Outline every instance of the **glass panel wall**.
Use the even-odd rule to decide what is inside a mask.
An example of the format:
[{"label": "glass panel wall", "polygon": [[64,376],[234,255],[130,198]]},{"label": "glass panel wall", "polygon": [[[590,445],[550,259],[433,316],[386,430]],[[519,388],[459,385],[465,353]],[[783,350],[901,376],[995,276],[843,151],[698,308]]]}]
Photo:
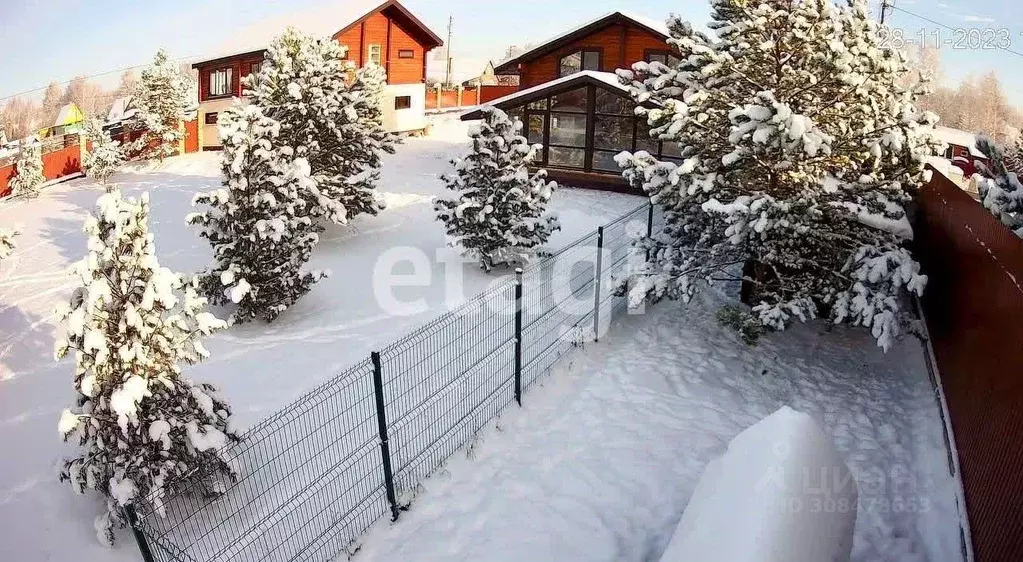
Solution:
[{"label": "glass panel wall", "polygon": [[674,143],[651,139],[645,117],[635,117],[635,104],[626,96],[593,85],[550,95],[508,110],[509,114],[523,119],[523,133],[530,142],[544,145],[539,164],[552,168],[561,168],[617,175],[621,171],[614,158],[623,151],[634,152],[644,150],[659,158],[681,162],[680,148]]}]

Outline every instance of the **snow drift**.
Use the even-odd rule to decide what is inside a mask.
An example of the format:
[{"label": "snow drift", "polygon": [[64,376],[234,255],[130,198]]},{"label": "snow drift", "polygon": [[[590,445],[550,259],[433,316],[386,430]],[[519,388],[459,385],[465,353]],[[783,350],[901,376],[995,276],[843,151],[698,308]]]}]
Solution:
[{"label": "snow drift", "polygon": [[858,488],[847,466],[835,448],[810,416],[785,406],[735,437],[722,457],[710,462],[701,477],[671,541],[661,560],[665,562],[681,562],[697,560],[728,560],[732,562],[846,562],[850,559],[857,508]]}]

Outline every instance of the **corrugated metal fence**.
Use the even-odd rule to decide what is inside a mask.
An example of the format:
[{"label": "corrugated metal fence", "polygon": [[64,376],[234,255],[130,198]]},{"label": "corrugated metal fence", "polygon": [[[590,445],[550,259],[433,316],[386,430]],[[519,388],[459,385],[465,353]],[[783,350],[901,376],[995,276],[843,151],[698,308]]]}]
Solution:
[{"label": "corrugated metal fence", "polygon": [[975,557],[978,562],[1017,562],[1023,559],[1023,242],[971,197],[938,172],[918,196],[915,249],[929,280],[923,304],[955,437]]}]

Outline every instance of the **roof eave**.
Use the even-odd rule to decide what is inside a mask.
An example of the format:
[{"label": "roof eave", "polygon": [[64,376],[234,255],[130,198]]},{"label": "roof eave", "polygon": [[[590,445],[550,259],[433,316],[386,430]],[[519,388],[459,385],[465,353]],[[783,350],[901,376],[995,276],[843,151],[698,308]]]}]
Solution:
[{"label": "roof eave", "polygon": [[652,28],[642,22],[636,20],[621,12],[616,11],[586,25],[576,30],[556,38],[495,66],[495,75],[518,74],[518,65],[525,62],[529,62],[556,50],[566,44],[605,28],[618,23],[626,23],[643,29],[666,40],[668,36],[661,31]]},{"label": "roof eave", "polygon": [[266,48],[259,49],[220,56],[216,58],[199,61],[192,64],[191,68],[196,69],[203,67],[234,60],[262,54],[266,53]]}]

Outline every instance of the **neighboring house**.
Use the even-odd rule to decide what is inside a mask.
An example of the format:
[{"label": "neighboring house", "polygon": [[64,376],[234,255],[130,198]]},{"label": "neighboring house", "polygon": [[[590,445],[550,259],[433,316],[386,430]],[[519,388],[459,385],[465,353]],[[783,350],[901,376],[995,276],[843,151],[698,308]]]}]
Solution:
[{"label": "neighboring house", "polygon": [[45,138],[53,136],[60,136],[75,133],[81,130],[85,119],[84,115],[75,103],[70,103],[63,106],[60,110],[52,126],[41,129],[38,133],[39,138]]},{"label": "neighboring house", "polygon": [[[489,103],[520,119],[524,124],[523,133],[530,142],[542,144],[543,149],[537,165],[547,169],[551,179],[570,184],[630,191],[614,158],[624,150],[632,152],[643,150],[662,159],[680,162],[677,144],[651,139],[646,119],[635,115],[636,104],[632,100],[627,86],[621,84],[614,73],[585,70],[517,92]],[[480,109],[462,115],[461,120],[481,119]]]},{"label": "neighboring house", "polygon": [[106,118],[105,125],[109,127],[118,126],[124,121],[134,116],[137,112],[131,96],[125,96],[116,99],[113,103]]},{"label": "neighboring house", "polygon": [[[980,164],[987,159],[976,147],[976,135],[967,131],[941,126],[935,126],[934,137],[948,144],[945,152],[939,157],[932,158],[932,163],[940,169],[951,165],[962,171],[962,181],[955,177],[951,178],[960,183],[967,181],[976,173],[981,171]],[[954,170],[949,169],[949,174],[958,175]]]},{"label": "neighboring house", "polygon": [[492,62],[488,62],[482,74],[477,77],[467,80],[462,83],[463,87],[470,88],[478,85],[485,86],[519,86],[519,77],[516,75],[497,75],[495,71],[495,67]]},{"label": "neighboring house", "polygon": [[522,53],[495,66],[495,74],[500,75],[519,75],[520,88],[528,88],[584,70],[611,72],[619,68],[629,68],[634,62],[658,60],[665,63],[678,57],[665,42],[669,35],[665,23],[618,11],[593,20],[546,41]]},{"label": "neighboring house", "polygon": [[[668,31],[665,25],[637,16],[614,12],[564,33],[496,66],[497,75],[513,73],[520,77],[520,91],[487,103],[520,118],[524,124],[524,133],[530,141],[545,145],[539,164],[547,169],[552,179],[569,184],[629,190],[614,157],[622,151],[646,151],[660,158],[678,161],[679,148],[674,144],[651,139],[646,119],[635,116],[635,105],[626,86],[622,85],[613,71],[641,61],[678,62],[678,56],[667,44]],[[480,119],[481,113],[477,110],[462,116],[462,120]]]},{"label": "neighboring house", "polygon": [[382,65],[387,72],[387,84],[382,101],[384,127],[391,132],[411,132],[425,129],[426,62],[429,51],[444,44],[438,36],[396,0],[338,0],[335,9],[293,14],[273,19],[251,31],[226,54],[194,63],[199,76],[199,130],[201,147],[205,150],[221,148],[216,126],[218,113],[231,106],[236,98],[244,99],[240,78],[258,71],[263,60],[267,45],[289,25],[311,34],[331,37],[348,48],[347,58],[361,67],[371,62]]}]

